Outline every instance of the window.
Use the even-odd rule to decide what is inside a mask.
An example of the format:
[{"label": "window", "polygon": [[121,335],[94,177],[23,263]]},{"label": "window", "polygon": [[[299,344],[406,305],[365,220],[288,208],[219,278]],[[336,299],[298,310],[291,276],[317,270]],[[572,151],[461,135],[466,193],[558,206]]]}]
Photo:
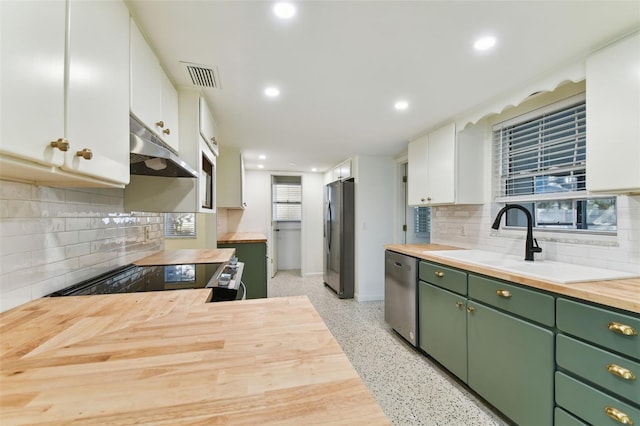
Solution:
[{"label": "window", "polygon": [[168,238],[196,238],[196,228],[195,213],[164,213],[164,236]]},{"label": "window", "polygon": [[415,237],[420,238],[430,238],[430,207],[414,207],[414,231]]},{"label": "window", "polygon": [[[583,229],[605,231],[615,231],[617,226],[616,197],[598,198],[586,198],[586,114],[585,95],[581,94],[494,126],[493,131],[494,163],[494,187],[496,191],[496,201],[523,204],[532,214],[536,228]],[[514,209],[507,213],[506,226],[525,226],[523,217]]]},{"label": "window", "polygon": [[277,182],[273,184],[273,221],[301,221],[301,185],[297,177],[298,182]]}]

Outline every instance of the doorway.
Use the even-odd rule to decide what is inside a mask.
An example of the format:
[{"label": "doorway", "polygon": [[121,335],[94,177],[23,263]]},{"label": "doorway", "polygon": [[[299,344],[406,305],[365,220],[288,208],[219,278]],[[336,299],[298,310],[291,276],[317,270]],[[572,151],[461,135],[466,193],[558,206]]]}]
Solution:
[{"label": "doorway", "polygon": [[293,270],[300,271],[302,262],[301,256],[302,250],[301,244],[302,228],[302,181],[301,176],[283,175],[272,175],[271,184],[272,205],[271,238],[272,244],[271,277],[275,276],[279,270]]}]

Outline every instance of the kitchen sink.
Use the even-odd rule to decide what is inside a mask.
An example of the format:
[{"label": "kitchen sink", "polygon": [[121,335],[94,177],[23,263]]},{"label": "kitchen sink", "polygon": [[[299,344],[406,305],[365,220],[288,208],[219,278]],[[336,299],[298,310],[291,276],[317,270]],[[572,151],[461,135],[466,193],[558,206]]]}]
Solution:
[{"label": "kitchen sink", "polygon": [[426,254],[443,258],[515,273],[521,275],[559,283],[568,283],[633,278],[639,275],[631,273],[607,269],[591,267],[567,263],[544,260],[545,261],[524,261],[521,256],[507,255],[499,253],[475,249],[468,250],[423,251]]}]

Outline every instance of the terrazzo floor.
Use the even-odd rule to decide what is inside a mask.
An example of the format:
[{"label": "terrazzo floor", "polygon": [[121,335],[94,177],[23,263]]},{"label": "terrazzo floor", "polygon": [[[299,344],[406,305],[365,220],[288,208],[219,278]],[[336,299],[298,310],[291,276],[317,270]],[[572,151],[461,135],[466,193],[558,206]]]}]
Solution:
[{"label": "terrazzo floor", "polygon": [[268,283],[268,297],[307,295],[310,300],[338,342],[367,387],[392,423],[397,426],[422,425],[462,425],[466,426],[505,425],[511,424],[494,413],[433,361],[410,346],[384,322],[384,302],[357,303],[354,299],[340,299],[323,284],[322,277],[302,278],[299,271],[280,271]]}]

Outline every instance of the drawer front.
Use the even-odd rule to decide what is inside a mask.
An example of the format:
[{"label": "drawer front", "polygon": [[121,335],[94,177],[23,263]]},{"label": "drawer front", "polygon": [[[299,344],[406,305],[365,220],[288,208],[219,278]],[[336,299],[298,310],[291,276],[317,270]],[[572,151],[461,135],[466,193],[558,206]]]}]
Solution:
[{"label": "drawer front", "polygon": [[554,426],[589,426],[588,424],[581,421],[561,408],[556,407],[554,411]]},{"label": "drawer front", "polygon": [[564,332],[604,347],[608,349],[631,357],[640,361],[640,334],[640,315],[624,314],[597,307],[592,306],[562,298],[558,298],[556,306],[557,327]]},{"label": "drawer front", "polygon": [[468,279],[469,283],[468,291],[470,298],[478,300],[511,313],[515,314],[551,327],[555,325],[555,302],[553,296],[506,283],[501,281],[470,274]]},{"label": "drawer front", "polygon": [[640,410],[617,399],[595,389],[579,381],[560,372],[556,372],[555,382],[556,386],[556,403],[563,408],[587,423],[594,425],[611,425],[611,426],[623,424],[626,420],[628,424],[639,424],[640,420]]},{"label": "drawer front", "polygon": [[559,366],[622,397],[632,401],[640,405],[640,363],[598,348],[559,333],[556,340],[556,361]]},{"label": "drawer front", "polygon": [[467,294],[467,273],[461,271],[421,260],[419,268],[419,276],[421,280],[460,294],[465,295]]}]

